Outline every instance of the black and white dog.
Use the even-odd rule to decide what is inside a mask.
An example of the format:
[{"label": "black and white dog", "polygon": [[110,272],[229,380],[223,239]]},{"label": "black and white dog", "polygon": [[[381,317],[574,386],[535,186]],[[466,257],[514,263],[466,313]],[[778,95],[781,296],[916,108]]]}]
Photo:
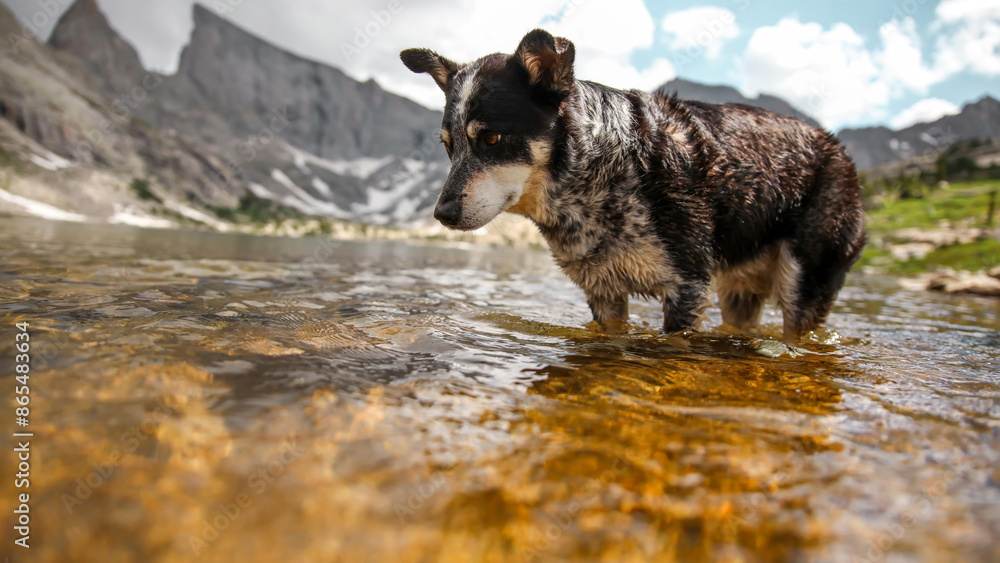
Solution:
[{"label": "black and white dog", "polygon": [[447,96],[441,138],[453,164],[435,210],[435,217],[450,229],[479,229],[504,211],[525,215],[536,223],[561,268],[584,291],[596,321],[607,327],[627,319],[629,295],[651,297],[663,301],[665,332],[696,328],[707,306],[709,288],[714,280],[725,322],[743,329],[757,325],[764,300],[773,296],[783,311],[785,337],[796,338],[824,322],[852,264],[861,254],[865,240],[862,202],[855,166],[834,136],[802,122],[749,106],[706,104],[633,90],[623,91],[574,78],[574,44],[538,29],[526,34],[513,55],[493,54],[461,66],[427,49],[403,50],[401,60],[414,72],[430,74]]}]

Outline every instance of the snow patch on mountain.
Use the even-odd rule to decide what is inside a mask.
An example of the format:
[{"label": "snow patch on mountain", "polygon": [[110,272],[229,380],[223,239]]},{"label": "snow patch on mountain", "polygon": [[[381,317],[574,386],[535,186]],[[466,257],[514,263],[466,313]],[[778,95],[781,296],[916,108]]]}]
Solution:
[{"label": "snow patch on mountain", "polygon": [[325,182],[321,179],[317,177],[313,177],[312,181],[312,185],[317,191],[321,193],[327,197],[332,197],[332,192],[330,186]]},{"label": "snow patch on mountain", "polygon": [[109,223],[116,224],[123,224],[137,227],[166,229],[176,227],[174,223],[168,220],[151,216],[141,210],[130,205],[125,206],[116,203],[114,206],[115,212],[108,220]]},{"label": "snow patch on mountain", "polygon": [[366,179],[379,169],[391,162],[394,157],[390,156],[379,158],[365,157],[348,160],[331,160],[323,158],[286,143],[285,148],[292,157],[295,164],[303,173],[310,174],[309,165],[322,168],[340,176],[347,176],[362,179]]},{"label": "snow patch on mountain", "polygon": [[248,183],[248,187],[253,194],[260,198],[276,200],[279,198],[273,192],[266,187],[258,183],[254,182]]},{"label": "snow patch on mountain", "polygon": [[6,190],[0,189],[0,199],[24,209],[29,214],[46,219],[76,222],[84,222],[87,218],[85,215],[69,212],[42,202],[7,192]]},{"label": "snow patch on mountain", "polygon": [[47,152],[43,157],[32,153],[29,158],[31,162],[44,169],[50,171],[56,171],[73,166],[71,162],[51,152]]},{"label": "snow patch on mountain", "polygon": [[317,199],[296,184],[282,171],[278,169],[272,169],[271,178],[292,194],[280,200],[284,204],[297,209],[305,213],[325,215],[343,219],[351,218],[351,214],[347,213],[332,202]]}]

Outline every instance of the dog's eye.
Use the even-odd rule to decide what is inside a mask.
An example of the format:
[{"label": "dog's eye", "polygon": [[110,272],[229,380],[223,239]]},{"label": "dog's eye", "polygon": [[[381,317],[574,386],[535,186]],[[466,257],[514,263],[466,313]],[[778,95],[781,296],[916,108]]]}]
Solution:
[{"label": "dog's eye", "polygon": [[451,146],[450,142],[447,141],[443,139],[442,138],[441,142],[444,146],[447,152],[450,154],[451,150]]},{"label": "dog's eye", "polygon": [[501,139],[501,135],[497,134],[488,134],[483,138],[483,142],[488,146],[493,146],[497,144]]}]

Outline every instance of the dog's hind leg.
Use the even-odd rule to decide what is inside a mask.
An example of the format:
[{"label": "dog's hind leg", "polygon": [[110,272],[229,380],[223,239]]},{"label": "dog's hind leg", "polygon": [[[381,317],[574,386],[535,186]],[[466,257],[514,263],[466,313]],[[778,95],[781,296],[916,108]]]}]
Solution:
[{"label": "dog's hind leg", "polygon": [[708,294],[708,280],[702,282],[688,282],[677,287],[665,297],[663,306],[664,316],[664,332],[672,333],[690,329],[698,329],[706,311],[709,305]]},{"label": "dog's hind leg", "polygon": [[844,282],[852,261],[835,265],[812,261],[808,261],[802,265],[801,275],[798,280],[797,291],[786,300],[790,302],[782,305],[785,339],[797,340],[805,333],[815,329],[825,321]]},{"label": "dog's hind leg", "polygon": [[724,323],[742,330],[758,326],[766,295],[744,291],[719,289],[720,306]]},{"label": "dog's hind leg", "polygon": [[781,283],[779,263],[780,249],[776,247],[765,251],[755,258],[719,272],[714,279],[724,323],[741,330],[758,326],[764,303],[770,295],[776,282]]},{"label": "dog's hind leg", "polygon": [[825,321],[852,265],[860,256],[865,245],[864,217],[860,194],[853,168],[846,156],[833,159],[818,177],[814,199],[804,209],[793,239],[789,245],[782,247],[783,259],[791,265],[789,271],[796,271],[794,286],[789,284],[779,292],[779,304],[783,308],[784,331],[786,339],[797,339],[804,333],[816,328]]}]

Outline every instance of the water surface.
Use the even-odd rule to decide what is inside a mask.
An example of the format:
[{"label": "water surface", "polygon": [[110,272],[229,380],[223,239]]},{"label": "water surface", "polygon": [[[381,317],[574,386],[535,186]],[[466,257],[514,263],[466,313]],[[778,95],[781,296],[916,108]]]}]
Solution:
[{"label": "water surface", "polygon": [[[779,345],[780,316],[769,310],[761,335],[740,336],[711,331],[683,337],[660,336],[658,306],[633,301],[630,332],[611,336],[592,329],[585,301],[544,252],[241,236],[1,219],[0,224],[0,374],[12,388],[14,322],[31,323],[32,528],[30,557],[6,540],[0,551],[16,561],[487,561],[1000,561],[1000,308],[997,301],[901,290],[893,280],[853,275],[826,329],[792,350]],[[13,481],[0,484],[0,519],[12,530]],[[2,449],[12,451],[10,432],[3,432]]]}]

